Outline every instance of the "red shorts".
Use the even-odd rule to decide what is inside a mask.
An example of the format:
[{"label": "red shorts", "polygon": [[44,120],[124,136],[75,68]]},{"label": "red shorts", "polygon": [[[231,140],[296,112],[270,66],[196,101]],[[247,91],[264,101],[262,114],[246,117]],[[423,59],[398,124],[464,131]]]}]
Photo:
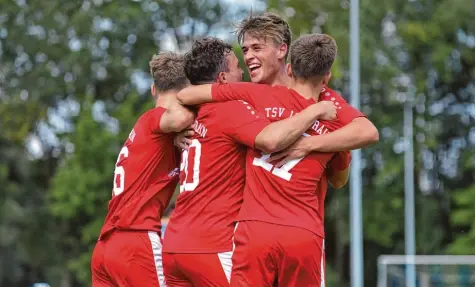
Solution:
[{"label": "red shorts", "polygon": [[314,287],[324,286],[325,259],[324,250],[324,239],[309,231],[301,228],[279,225],[257,221],[244,221],[239,223],[238,227],[234,236],[235,248],[232,260],[233,266],[231,278],[231,286],[247,287],[252,286],[284,286]]},{"label": "red shorts", "polygon": [[114,231],[109,236],[97,242],[93,252],[91,266],[93,287],[104,287],[119,286],[123,287],[152,286],[165,286],[162,265],[162,245],[160,236],[157,232],[137,231]]},{"label": "red shorts", "polygon": [[220,287],[229,286],[231,271],[231,263],[232,251],[229,252],[196,254],[194,253],[163,253],[163,260],[164,270],[167,286],[180,287]]}]

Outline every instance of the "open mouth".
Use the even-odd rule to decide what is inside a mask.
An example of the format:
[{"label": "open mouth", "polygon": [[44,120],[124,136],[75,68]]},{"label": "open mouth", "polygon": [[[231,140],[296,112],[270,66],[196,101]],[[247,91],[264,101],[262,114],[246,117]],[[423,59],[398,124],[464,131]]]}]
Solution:
[{"label": "open mouth", "polygon": [[248,66],[248,68],[250,71],[252,73],[258,70],[261,66],[260,64],[252,64]]}]

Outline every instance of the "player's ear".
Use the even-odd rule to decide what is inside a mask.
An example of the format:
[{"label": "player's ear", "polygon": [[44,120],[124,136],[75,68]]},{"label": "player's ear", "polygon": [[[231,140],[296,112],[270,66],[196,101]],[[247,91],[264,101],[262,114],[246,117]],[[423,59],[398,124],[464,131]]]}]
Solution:
[{"label": "player's ear", "polygon": [[155,84],[153,84],[155,83],[151,84],[151,94],[153,98],[156,98],[157,92],[157,90]]},{"label": "player's ear", "polygon": [[278,55],[278,59],[284,59],[288,50],[288,48],[287,44],[283,43],[279,46]]},{"label": "player's ear", "polygon": [[227,83],[227,79],[226,74],[225,72],[221,72],[218,74],[217,81],[218,83],[225,84]]},{"label": "player's ear", "polygon": [[286,66],[286,72],[288,76],[292,78],[293,77],[292,68],[291,64],[289,63],[287,63]]},{"label": "player's ear", "polygon": [[323,82],[325,85],[328,85],[328,81],[329,82],[332,75],[332,74],[329,70],[329,73],[328,71],[324,77]]}]

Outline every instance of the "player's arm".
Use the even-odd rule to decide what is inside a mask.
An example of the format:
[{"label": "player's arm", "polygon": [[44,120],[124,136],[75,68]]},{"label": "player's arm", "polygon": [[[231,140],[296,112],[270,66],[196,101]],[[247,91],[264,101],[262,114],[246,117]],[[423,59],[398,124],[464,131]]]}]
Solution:
[{"label": "player's arm", "polygon": [[331,119],[335,117],[336,111],[334,104],[330,102],[323,102],[312,105],[294,116],[278,122],[270,123],[266,117],[256,111],[252,106],[245,102],[235,101],[231,101],[221,105],[218,109],[219,117],[218,122],[223,125],[222,129],[225,134],[238,142],[265,152],[270,153],[284,149],[295,141],[310,126],[314,123],[317,118],[326,118]]},{"label": "player's arm", "polygon": [[310,106],[296,115],[286,119],[272,123],[264,128],[257,136],[255,140],[255,148],[263,151],[267,153],[271,153],[283,150],[289,146],[294,142],[318,119],[325,119],[330,120],[335,119],[336,113],[336,109],[334,103],[327,101],[324,101],[317,103]]},{"label": "player's arm", "polygon": [[333,132],[327,134],[305,138],[302,143],[304,149],[308,152],[314,151],[325,152],[332,152],[345,151],[367,147],[378,142],[379,138],[379,134],[377,129],[371,121],[364,117],[358,117],[345,126]]},{"label": "player's arm", "polygon": [[163,114],[160,118],[160,123],[159,125],[161,130],[157,130],[164,133],[179,132],[189,127],[194,121],[195,116],[193,112],[182,106],[178,105],[173,108],[166,109]]},{"label": "player's arm", "polygon": [[206,103],[212,102],[212,96],[211,92],[212,86],[211,84],[205,84],[201,85],[191,85],[181,90],[177,95],[177,99],[184,105],[192,105],[190,106]]},{"label": "player's arm", "polygon": [[281,152],[272,155],[267,161],[270,162],[280,160],[275,166],[279,168],[291,160],[303,157],[312,152],[335,152],[346,151],[366,147],[378,142],[379,137],[378,132],[374,125],[367,119],[363,117],[360,117],[355,119],[347,125],[333,132],[327,134],[308,137],[301,137],[287,149]]},{"label": "player's arm", "polygon": [[209,84],[189,86],[183,89],[178,93],[177,97],[180,102],[185,105],[195,105],[212,102],[221,102],[237,100],[243,100],[254,105],[256,97],[261,96],[273,91],[272,87],[265,85],[261,85],[250,83],[233,83],[231,84]]},{"label": "player's arm", "polygon": [[329,163],[327,171],[328,173],[328,181],[330,185],[337,189],[344,187],[347,183],[349,178],[350,169],[351,153],[347,151],[345,152],[338,152],[332,159]]},{"label": "player's arm", "polygon": [[351,106],[336,94],[334,100],[339,107],[337,114],[338,121],[344,126],[330,133],[308,137],[302,137],[285,150],[271,156],[268,161],[282,160],[274,166],[279,167],[294,159],[300,158],[312,152],[332,152],[347,151],[366,147],[376,143],[379,139],[379,134],[377,128],[362,113]]}]

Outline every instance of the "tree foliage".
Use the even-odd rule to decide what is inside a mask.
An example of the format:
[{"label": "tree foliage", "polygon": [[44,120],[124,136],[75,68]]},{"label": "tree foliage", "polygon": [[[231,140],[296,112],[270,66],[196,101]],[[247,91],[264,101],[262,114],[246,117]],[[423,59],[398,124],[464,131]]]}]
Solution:
[{"label": "tree foliage", "polygon": [[[0,202],[0,286],[27,286],[33,282],[46,281],[53,286],[89,286],[91,252],[104,219],[111,190],[114,163],[121,145],[140,114],[150,107],[148,65],[149,58],[160,49],[186,51],[193,39],[205,35],[228,35],[230,22],[239,19],[240,11],[218,1],[123,1],[98,0],[90,1],[0,1]],[[405,147],[403,136],[403,101],[413,99],[415,116],[414,124],[417,254],[474,254],[474,17],[474,3],[461,0],[409,1],[376,1],[362,0],[360,6],[361,108],[380,130],[380,144],[364,150],[363,191],[364,246],[366,287],[375,285],[377,256],[388,253],[402,254],[404,250],[403,152]],[[331,34],[339,45],[339,55],[333,69],[332,87],[349,97],[349,1],[266,0],[268,8],[286,15],[296,37],[303,33],[320,32]],[[326,206],[326,252],[332,286],[346,286],[349,281],[349,199],[347,190],[329,190]],[[233,48],[243,65],[239,46]]]}]

